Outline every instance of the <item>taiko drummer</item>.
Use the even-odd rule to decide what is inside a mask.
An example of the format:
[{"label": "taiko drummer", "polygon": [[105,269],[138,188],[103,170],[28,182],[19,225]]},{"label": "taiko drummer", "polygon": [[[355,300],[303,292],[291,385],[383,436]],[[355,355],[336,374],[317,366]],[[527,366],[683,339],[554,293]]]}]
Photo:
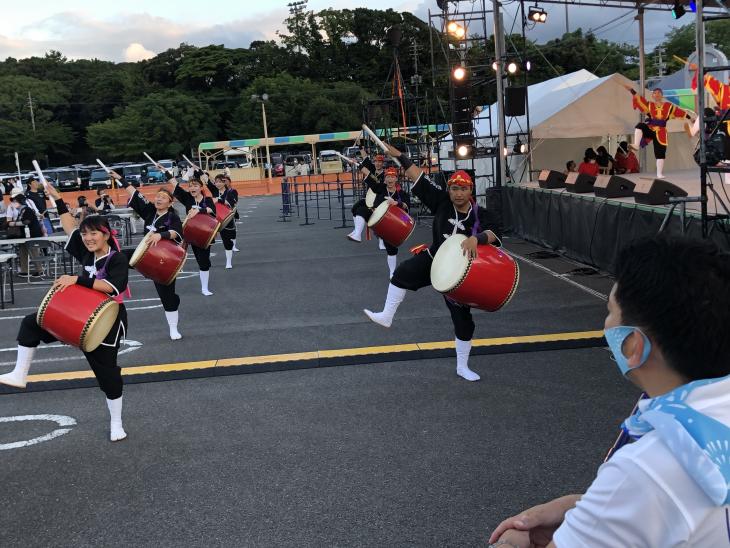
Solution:
[{"label": "taiko drummer", "polygon": [[[452,235],[461,234],[469,237],[462,244],[463,253],[475,256],[479,244],[490,244],[501,245],[498,235],[501,231],[496,217],[486,209],[478,208],[473,198],[473,181],[465,171],[458,170],[448,179],[447,191],[431,181],[420,168],[416,166],[396,148],[389,146],[390,155],[399,159],[407,177],[413,181],[412,192],[434,213],[432,244],[397,267],[390,282],[383,311],[375,313],[365,309],[365,314],[374,322],[386,327],[390,326],[397,309],[405,297],[407,289],[414,291],[431,285],[430,272],[433,259],[442,243]],[[444,297],[454,325],[458,375],[469,381],[476,381],[481,378],[467,366],[475,326],[470,307],[459,304]]]},{"label": "taiko drummer", "polygon": [[[152,246],[164,238],[182,244],[182,222],[172,206],[174,199],[172,194],[168,189],[162,188],[158,190],[153,203],[149,202],[142,194],[115,172],[111,170],[111,176],[115,178],[131,197],[128,204],[145,222],[144,235],[151,233]],[[154,285],[164,310],[169,329],[169,335],[172,340],[177,340],[183,338],[178,329],[180,297],[176,294],[175,281],[173,280],[168,286],[154,281]]]},{"label": "taiko drummer", "polygon": [[[207,173],[200,171],[196,171],[195,176],[205,183],[207,188],[217,202],[226,206],[232,210],[236,209],[238,201],[238,191],[231,186],[231,179],[226,174],[222,173],[216,175],[212,183]],[[223,243],[226,259],[226,269],[232,269],[232,259],[234,251],[239,251],[236,245],[236,228],[235,219],[240,218],[237,210],[234,216],[220,231],[221,238]]]},{"label": "taiko drummer", "polygon": [[[105,338],[95,350],[83,353],[95,375],[101,389],[106,395],[111,420],[110,441],[119,441],[126,437],[122,422],[122,402],[123,384],[121,370],[117,363],[119,345],[127,330],[127,315],[122,296],[127,290],[128,274],[128,262],[126,256],[122,253],[105,217],[97,215],[87,216],[76,229],[74,220],[58,191],[49,185],[47,191],[56,201],[63,229],[69,237],[65,249],[83,266],[78,276],[63,275],[54,282],[54,287],[67,292],[70,286],[79,285],[114,297],[119,303],[117,316]],[[0,383],[24,389],[34,353],[40,342],[51,343],[58,339],[39,326],[36,313],[27,315],[22,321],[18,335],[18,351],[16,365],[13,371],[0,377]]]},{"label": "taiko drummer", "polygon": [[[382,192],[377,194],[374,201],[374,206],[377,207],[385,201],[395,204],[406,212],[410,210],[410,199],[407,193],[402,189],[398,183],[398,168],[392,166],[385,169],[385,184]],[[387,263],[389,271],[389,277],[392,279],[396,267],[397,261],[398,248],[384,240],[385,249],[387,254]]]},{"label": "taiko drummer", "polygon": [[[174,190],[173,195],[182,203],[185,208],[189,218],[198,214],[209,215],[215,218],[216,214],[215,204],[211,198],[203,195],[203,183],[199,179],[193,178],[189,179],[187,192],[180,186],[177,179],[170,172],[166,171],[165,176],[169,182],[174,183]],[[211,263],[210,258],[210,247],[204,248],[191,244],[195,258],[199,267],[199,275],[201,283],[201,291],[203,295],[207,296],[214,295],[209,289],[209,279]]]}]

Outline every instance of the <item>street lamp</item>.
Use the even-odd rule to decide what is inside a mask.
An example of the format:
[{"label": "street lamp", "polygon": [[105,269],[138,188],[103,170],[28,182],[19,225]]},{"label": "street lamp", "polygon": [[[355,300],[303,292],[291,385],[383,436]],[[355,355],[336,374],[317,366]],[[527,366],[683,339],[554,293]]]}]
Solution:
[{"label": "street lamp", "polygon": [[262,109],[262,117],[266,151],[266,157],[268,169],[267,188],[267,194],[270,194],[270,187],[272,183],[272,169],[269,145],[267,123],[266,118],[265,103],[269,98],[268,94],[264,93],[260,95],[254,94],[251,95],[251,102],[260,102]]}]

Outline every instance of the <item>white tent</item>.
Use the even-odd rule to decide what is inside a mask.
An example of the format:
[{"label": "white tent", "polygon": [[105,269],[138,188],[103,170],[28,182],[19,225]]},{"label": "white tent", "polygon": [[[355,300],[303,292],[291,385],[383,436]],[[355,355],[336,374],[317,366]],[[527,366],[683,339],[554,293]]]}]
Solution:
[{"label": "white tent", "polygon": [[[567,160],[581,161],[585,148],[603,145],[613,154],[620,140],[630,140],[640,113],[632,108],[631,96],[623,85],[634,85],[631,81],[617,73],[600,79],[585,69],[530,86],[528,90],[529,113],[532,144],[532,177],[524,173],[525,156],[511,154],[508,158],[508,165],[516,182],[535,179],[535,172],[544,169],[564,170]],[[667,125],[670,135],[665,170],[684,169],[696,166],[692,158],[694,147],[683,128],[683,120],[674,120]],[[526,117],[506,117],[508,133],[523,131],[527,126]],[[647,149],[647,165],[642,167],[642,171],[653,172],[655,162],[651,144]],[[487,120],[480,120],[474,125],[478,136],[490,135]],[[494,103],[489,107],[493,128],[492,133],[496,133],[497,107]],[[491,170],[491,162],[482,162],[479,171],[488,174]],[[491,146],[494,140],[484,142],[482,136],[480,144]],[[509,140],[507,149],[511,150],[515,140]]]}]

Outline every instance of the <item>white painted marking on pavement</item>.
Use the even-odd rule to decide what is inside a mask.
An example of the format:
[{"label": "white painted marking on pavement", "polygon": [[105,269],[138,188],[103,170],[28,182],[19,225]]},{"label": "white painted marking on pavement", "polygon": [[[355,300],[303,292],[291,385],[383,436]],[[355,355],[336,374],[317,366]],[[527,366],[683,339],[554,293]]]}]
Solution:
[{"label": "white painted marking on pavement", "polygon": [[[0,417],[0,423],[31,421],[48,421],[55,422],[58,426],[71,427],[77,424],[74,418],[62,415],[29,415],[5,417]],[[69,432],[72,428],[59,428],[47,434],[32,439],[2,444],[0,444],[0,450],[6,450],[25,447],[51,440],[64,434]]]},{"label": "white painted marking on pavement", "polygon": [[[118,356],[136,351],[143,346],[143,343],[134,340],[124,339],[121,343]],[[83,361],[83,355],[74,352],[74,355],[70,356],[50,358],[33,359],[33,364],[42,363],[58,362],[82,359]],[[75,350],[75,347],[74,347],[60,343],[53,343],[51,344],[38,346],[39,349],[65,348]],[[8,361],[4,362],[0,362],[0,366],[15,366],[16,362],[14,361]],[[0,352],[5,352],[16,351],[18,347],[11,347],[7,348],[0,348]],[[121,348],[125,346],[128,348]]]}]

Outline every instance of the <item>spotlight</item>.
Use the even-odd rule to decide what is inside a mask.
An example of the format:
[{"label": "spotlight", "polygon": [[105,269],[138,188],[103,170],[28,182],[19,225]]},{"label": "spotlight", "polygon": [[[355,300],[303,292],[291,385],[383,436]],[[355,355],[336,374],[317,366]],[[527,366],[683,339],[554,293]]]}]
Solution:
[{"label": "spotlight", "polygon": [[469,155],[471,151],[471,147],[465,144],[458,145],[456,150],[457,154],[460,158],[465,158]]},{"label": "spotlight", "polygon": [[457,67],[453,69],[452,74],[453,79],[457,81],[463,81],[467,74],[465,67],[458,66]]},{"label": "spotlight", "polygon": [[516,154],[524,154],[528,151],[528,147],[526,143],[522,143],[518,136],[513,148],[513,153]]},{"label": "spotlight", "polygon": [[527,72],[529,72],[531,69],[531,62],[528,60],[523,63],[523,69]]},{"label": "spotlight", "polygon": [[672,14],[674,19],[678,19],[685,15],[686,11],[684,7],[680,4],[678,3],[679,2],[675,3],[671,11]]},{"label": "spotlight", "polygon": [[454,37],[458,39],[463,39],[466,34],[466,30],[463,26],[459,24],[454,21],[447,22],[446,29],[447,33]]},{"label": "spotlight", "polygon": [[514,61],[510,61],[507,66],[507,72],[510,74],[514,74],[517,72],[518,68],[518,64]]},{"label": "spotlight", "polygon": [[492,63],[492,69],[496,72],[498,68],[497,60]]},{"label": "spotlight", "polygon": [[547,19],[547,13],[544,9],[537,6],[537,4],[529,8],[528,15],[528,20],[537,23],[545,23]]}]

